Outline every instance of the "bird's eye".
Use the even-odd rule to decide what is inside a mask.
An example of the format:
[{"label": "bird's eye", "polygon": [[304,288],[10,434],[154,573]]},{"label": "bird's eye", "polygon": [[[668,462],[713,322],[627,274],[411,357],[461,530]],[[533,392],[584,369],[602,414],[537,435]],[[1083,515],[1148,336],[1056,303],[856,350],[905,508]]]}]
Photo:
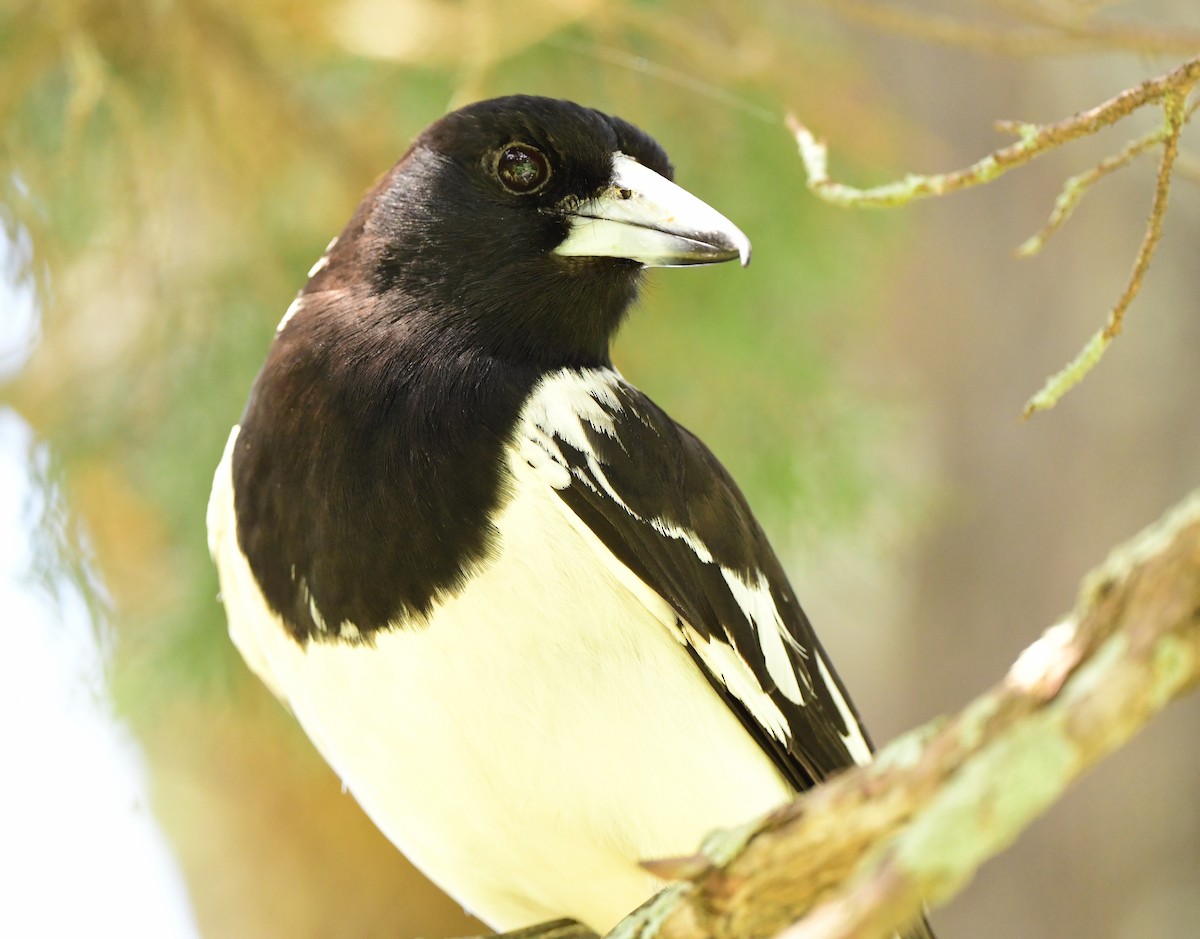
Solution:
[{"label": "bird's eye", "polygon": [[510,144],[501,150],[497,157],[495,172],[502,185],[511,192],[522,195],[532,193],[544,186],[550,175],[550,166],[545,156],[534,147],[524,144]]}]

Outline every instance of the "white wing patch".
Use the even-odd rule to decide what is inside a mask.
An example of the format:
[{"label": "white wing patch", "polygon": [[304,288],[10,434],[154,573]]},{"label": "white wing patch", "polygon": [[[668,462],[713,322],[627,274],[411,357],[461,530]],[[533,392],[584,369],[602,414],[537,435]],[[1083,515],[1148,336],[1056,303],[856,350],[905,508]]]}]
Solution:
[{"label": "white wing patch", "polygon": [[822,654],[817,654],[816,657],[819,673],[848,730],[846,734],[841,735],[851,756],[858,765],[865,765],[872,762],[872,754],[855,717],[840,691],[830,672]]},{"label": "white wing patch", "polygon": [[765,659],[767,670],[780,692],[793,703],[803,705],[805,701],[800,689],[795,668],[791,664],[785,644],[786,640],[803,655],[804,652],[786,631],[766,580],[759,571],[754,583],[750,583],[739,573],[722,565],[721,572],[736,601],[746,614],[757,635]]},{"label": "white wing patch", "polygon": [[682,630],[688,643],[697,653],[708,669],[719,678],[728,691],[748,709],[755,721],[777,740],[786,745],[792,735],[787,721],[777,705],[763,689],[744,659],[726,642],[702,636],[688,624],[682,623]]},{"label": "white wing patch", "polygon": [[661,518],[648,519],[649,524],[658,532],[666,537],[683,541],[696,555],[703,563],[713,563],[714,559],[711,553],[695,533],[687,529],[681,528]]},{"label": "white wing patch", "polygon": [[[605,495],[637,521],[647,524],[662,536],[684,543],[702,564],[714,565],[714,557],[698,533],[660,517],[644,518],[632,509],[613,487],[590,444],[585,424],[602,434],[620,442],[613,414],[624,409],[616,389],[625,381],[614,369],[562,370],[546,376],[531,393],[518,427],[517,453],[554,488],[562,491],[574,481],[596,491],[595,479]],[[782,695],[799,706],[805,703],[797,672],[788,656],[788,646],[804,657],[806,653],[786,630],[763,574],[757,572],[753,583],[734,569],[718,565],[735,602],[742,608],[758,639],[770,677]],[[787,720],[739,653],[725,639],[704,637],[688,623],[682,623],[681,640],[691,646],[704,664],[771,735],[785,744],[791,738]],[[573,477],[559,441],[584,454],[590,476]],[[672,621],[665,621],[679,635],[679,627]],[[624,567],[614,556],[611,563]]]},{"label": "white wing patch", "polygon": [[590,448],[584,422],[605,435],[615,439],[617,435],[615,424],[609,412],[622,410],[614,387],[620,380],[616,372],[598,369],[585,371],[562,369],[543,378],[531,395],[522,415],[523,419],[585,453],[590,453]]},{"label": "white wing patch", "polygon": [[[566,461],[555,439],[559,439],[586,455],[589,470],[603,488],[605,494],[633,517],[637,517],[612,486],[591,449],[584,423],[608,437],[617,439],[616,427],[610,412],[622,410],[614,386],[621,378],[610,370],[593,370],[583,371],[564,369],[544,377],[534,390],[523,411],[521,439],[532,435],[536,444],[544,449],[553,461],[564,468],[565,473],[554,473],[551,481],[557,490],[565,488],[571,483],[571,474],[565,470]],[[534,434],[529,435],[526,426],[536,429]],[[590,486],[590,480],[580,480]]]},{"label": "white wing patch", "polygon": [[517,441],[517,453],[540,477],[544,479],[557,491],[569,487],[572,478],[556,442],[550,435],[533,423],[527,423],[522,426],[522,431]]}]

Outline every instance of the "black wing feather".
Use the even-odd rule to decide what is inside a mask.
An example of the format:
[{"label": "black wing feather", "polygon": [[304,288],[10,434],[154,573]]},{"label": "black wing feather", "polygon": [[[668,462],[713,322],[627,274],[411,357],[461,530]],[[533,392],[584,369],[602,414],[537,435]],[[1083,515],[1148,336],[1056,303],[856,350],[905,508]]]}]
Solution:
[{"label": "black wing feather", "polygon": [[[556,490],[565,503],[622,563],[667,601],[679,619],[706,640],[727,643],[747,665],[763,691],[782,713],[789,732],[784,740],[764,726],[709,666],[691,643],[691,655],[711,683],[791,783],[800,791],[855,762],[843,737],[850,732],[816,664],[816,654],[829,663],[767,539],[734,481],[708,448],[640,392],[613,375],[608,394],[593,396],[612,423],[580,422],[587,438],[585,450],[552,434],[555,452],[546,454],[570,470],[570,484]],[[771,676],[754,623],[738,601],[722,568],[751,583],[765,581],[790,641],[784,644],[801,691],[802,704],[789,699]],[[830,666],[828,674],[858,722],[848,695]],[[858,730],[871,746],[859,721]]]}]

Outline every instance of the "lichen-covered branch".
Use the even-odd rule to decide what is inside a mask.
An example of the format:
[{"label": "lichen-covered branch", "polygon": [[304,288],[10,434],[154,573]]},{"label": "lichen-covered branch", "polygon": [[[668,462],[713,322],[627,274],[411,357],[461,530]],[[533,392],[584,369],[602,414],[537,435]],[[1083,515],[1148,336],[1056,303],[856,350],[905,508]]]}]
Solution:
[{"label": "lichen-covered branch", "polygon": [[1045,225],[1017,248],[1015,253],[1020,257],[1031,257],[1039,253],[1048,241],[1070,217],[1092,185],[1108,175],[1129,165],[1138,157],[1164,141],[1169,133],[1165,123],[1161,126],[1129,143],[1122,151],[1106,158],[1090,169],[1069,178],[1065,183]]},{"label": "lichen-covered branch", "polygon": [[1053,124],[1003,123],[1000,128],[1017,135],[1017,141],[996,150],[967,167],[946,173],[925,175],[912,174],[889,184],[863,189],[833,181],[828,174],[826,146],[792,114],[786,120],[795,137],[811,191],[824,200],[839,206],[860,208],[893,207],[987,183],[1049,151],[1124,120],[1142,107],[1156,103],[1163,111],[1163,125],[1127,144],[1122,150],[1090,170],[1069,179],[1046,226],[1017,250],[1021,256],[1033,255],[1064,222],[1090,186],[1103,177],[1127,165],[1142,153],[1161,144],[1162,152],[1152,204],[1145,232],[1130,275],[1105,324],[1065,368],[1049,378],[1044,387],[1025,404],[1024,416],[1050,408],[1096,364],[1122,327],[1126,312],[1139,291],[1160,237],[1183,128],[1197,108],[1187,100],[1200,80],[1200,55],[1163,74],[1145,81],[1088,110]]},{"label": "lichen-covered branch", "polygon": [[899,181],[867,189],[862,189],[834,182],[828,177],[826,144],[820,141],[793,115],[788,115],[787,124],[795,136],[807,175],[809,189],[825,201],[844,207],[863,208],[903,206],[922,198],[943,195],[992,181],[1004,173],[1070,141],[1091,135],[1122,120],[1146,105],[1161,102],[1169,96],[1185,98],[1200,79],[1200,59],[1199,55],[1167,73],[1145,81],[1092,108],[1052,124],[1006,123],[1003,127],[1020,138],[1014,143],[994,151],[968,167],[946,173],[925,175],[911,174]]},{"label": "lichen-covered branch", "polygon": [[850,770],[747,828],[713,837],[700,855],[651,865],[658,872],[688,879],[618,927],[618,935],[678,939],[762,939],[782,933],[789,939],[867,939],[890,936],[919,913],[924,902],[936,907],[961,889],[984,861],[1003,850],[1081,774],[1129,739],[1162,708],[1200,683],[1200,496],[1199,492],[1120,549],[1085,580],[1073,612],[1024,652],[1002,681],[957,714],[904,736],[885,748],[873,765]]},{"label": "lichen-covered branch", "polygon": [[1183,95],[1172,91],[1164,99],[1165,120],[1161,133],[1163,147],[1152,206],[1143,238],[1126,286],[1112,309],[1104,327],[1094,335],[1071,363],[1049,378],[1043,388],[1029,399],[1023,411],[1025,417],[1054,406],[1062,396],[1079,382],[1096,363],[1122,328],[1125,314],[1140,288],[1160,238],[1168,200],[1173,169],[1178,151],[1180,133],[1187,115]]}]

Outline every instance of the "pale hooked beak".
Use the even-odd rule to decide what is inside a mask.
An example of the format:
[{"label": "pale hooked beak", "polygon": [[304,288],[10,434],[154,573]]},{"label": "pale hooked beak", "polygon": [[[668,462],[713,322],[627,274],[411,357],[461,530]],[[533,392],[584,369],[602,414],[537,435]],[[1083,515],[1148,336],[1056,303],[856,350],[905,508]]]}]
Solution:
[{"label": "pale hooked beak", "polygon": [[751,248],[749,240],[733,223],[694,195],[620,152],[614,154],[612,183],[603,193],[569,211],[570,230],[566,238],[553,252],[567,257],[609,257],[631,259],[646,266],[667,267],[713,264],[739,258],[743,267],[749,263]]}]

